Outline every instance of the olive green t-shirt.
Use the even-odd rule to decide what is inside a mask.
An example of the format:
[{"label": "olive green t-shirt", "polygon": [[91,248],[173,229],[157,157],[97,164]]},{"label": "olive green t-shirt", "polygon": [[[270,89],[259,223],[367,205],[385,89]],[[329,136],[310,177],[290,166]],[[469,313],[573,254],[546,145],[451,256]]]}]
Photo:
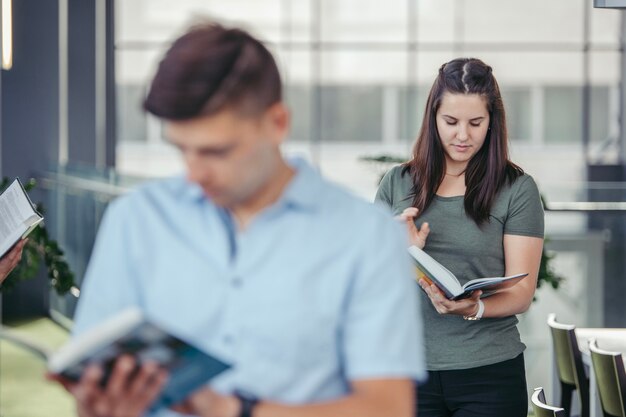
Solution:
[{"label": "olive green t-shirt", "polygon": [[[425,212],[415,220],[418,227],[424,222],[428,222],[431,228],[424,250],[453,273],[462,284],[472,279],[486,277],[503,276],[505,272],[503,234],[537,237],[543,238],[544,228],[543,209],[536,184],[530,176],[523,174],[510,185],[505,185],[493,203],[488,221],[480,227],[465,213],[463,196],[444,197],[436,196]],[[467,321],[458,315],[439,315],[423,291],[418,291],[422,298],[421,306],[424,329],[427,369],[432,370],[466,369],[496,363],[515,358],[525,349],[516,326],[518,322],[516,316],[500,318],[487,318],[477,321]],[[396,166],[385,175],[377,192],[376,201],[385,203],[396,216],[406,208],[412,206],[412,181],[409,173],[402,174],[402,167]]]}]

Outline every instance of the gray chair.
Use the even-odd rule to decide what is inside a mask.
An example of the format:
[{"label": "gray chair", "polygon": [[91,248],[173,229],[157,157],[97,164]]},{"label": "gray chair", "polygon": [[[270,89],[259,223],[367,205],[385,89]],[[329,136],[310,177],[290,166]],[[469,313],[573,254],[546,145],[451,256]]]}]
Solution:
[{"label": "gray chair", "polygon": [[575,326],[567,324],[557,323],[555,314],[549,314],[547,323],[550,328],[555,355],[558,377],[560,382],[561,392],[561,398],[560,405],[565,411],[565,416],[569,417],[571,413],[572,393],[576,392],[578,396],[581,408],[581,417],[589,417],[589,380],[585,373],[582,361],[582,355],[579,349],[575,333]]},{"label": "gray chair", "polygon": [[596,378],[596,383],[604,416],[607,417],[626,417],[626,374],[623,359],[621,353],[606,351],[598,348],[596,339],[591,339],[589,345],[593,368]]},{"label": "gray chair", "polygon": [[565,417],[565,411],[563,408],[550,406],[551,405],[546,404],[544,392],[542,387],[535,388],[531,398],[531,401],[534,413],[534,417]]}]

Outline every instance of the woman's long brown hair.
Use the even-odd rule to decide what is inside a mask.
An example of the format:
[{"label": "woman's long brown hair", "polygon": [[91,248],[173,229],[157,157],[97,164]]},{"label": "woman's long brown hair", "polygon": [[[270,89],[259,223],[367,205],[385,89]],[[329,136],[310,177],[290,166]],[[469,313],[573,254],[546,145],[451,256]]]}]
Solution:
[{"label": "woman's long brown hair", "polygon": [[485,98],[490,118],[490,125],[483,145],[476,155],[469,161],[465,173],[466,191],[464,197],[465,212],[479,225],[489,220],[489,214],[496,195],[505,184],[510,184],[518,177],[523,174],[523,170],[509,160],[505,112],[499,87],[490,67],[480,60],[472,58],[459,58],[442,65],[429,94],[421,128],[416,142],[414,146],[412,159],[404,165],[403,174],[410,173],[413,183],[413,204],[422,214],[428,208],[444,178],[446,170],[445,154],[436,125],[436,116],[444,93],[461,94],[477,94]]}]

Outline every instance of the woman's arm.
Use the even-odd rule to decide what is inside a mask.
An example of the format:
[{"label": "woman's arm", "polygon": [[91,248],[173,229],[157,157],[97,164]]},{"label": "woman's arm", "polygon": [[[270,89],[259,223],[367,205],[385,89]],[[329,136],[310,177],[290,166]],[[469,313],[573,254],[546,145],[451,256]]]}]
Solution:
[{"label": "woman's arm", "polygon": [[532,302],[536,287],[543,246],[543,238],[505,234],[503,239],[505,260],[505,275],[507,276],[519,273],[528,273],[527,277],[518,282],[515,286],[497,293],[490,297],[483,299],[485,310],[483,317],[503,317],[522,313],[526,311]]}]

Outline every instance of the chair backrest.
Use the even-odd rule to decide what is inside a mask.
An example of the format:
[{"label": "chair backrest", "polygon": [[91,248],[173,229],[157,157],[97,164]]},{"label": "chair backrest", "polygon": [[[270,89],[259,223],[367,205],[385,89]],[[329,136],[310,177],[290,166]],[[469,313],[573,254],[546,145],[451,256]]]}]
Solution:
[{"label": "chair backrest", "polygon": [[585,384],[585,375],[582,360],[582,355],[579,349],[575,333],[575,326],[566,324],[558,323],[555,314],[549,314],[547,322],[548,326],[550,327],[557,366],[557,372],[560,380],[571,385],[575,385],[578,389]]},{"label": "chair backrest", "polygon": [[605,413],[619,417],[626,417],[626,374],[623,359],[621,353],[606,351],[598,348],[596,339],[592,339],[589,343],[591,357],[602,407]]},{"label": "chair backrest", "polygon": [[565,412],[563,408],[555,407],[546,404],[544,392],[542,387],[537,387],[534,391],[531,398],[532,405],[535,417],[565,417]]}]

